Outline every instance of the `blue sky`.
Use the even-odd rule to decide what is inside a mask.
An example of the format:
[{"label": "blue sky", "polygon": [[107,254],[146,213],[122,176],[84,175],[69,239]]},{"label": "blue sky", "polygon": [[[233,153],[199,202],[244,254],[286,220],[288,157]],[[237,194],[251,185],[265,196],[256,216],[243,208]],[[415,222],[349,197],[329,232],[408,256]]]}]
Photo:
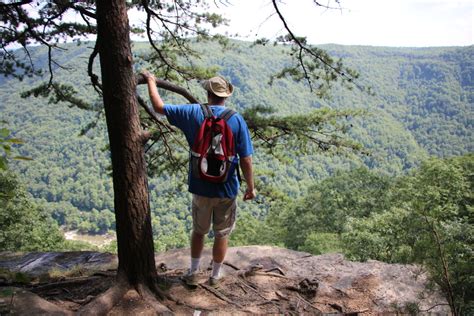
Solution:
[{"label": "blue sky", "polygon": [[[313,0],[283,0],[280,5],[282,11],[291,27],[296,34],[307,36],[311,44],[335,43],[340,44],[386,46],[408,46],[413,47],[436,46],[464,46],[474,44],[473,36],[474,0],[340,0],[340,8],[328,10],[315,7]],[[228,30],[231,34],[239,32],[240,38],[251,40],[257,37],[273,38],[283,33],[282,24],[275,15],[267,19],[273,11],[271,0],[230,0],[228,1],[215,1],[219,7],[218,12],[224,12],[225,16],[231,20]],[[337,3],[333,0],[321,0],[320,3],[328,3],[332,6],[337,7]]]}]

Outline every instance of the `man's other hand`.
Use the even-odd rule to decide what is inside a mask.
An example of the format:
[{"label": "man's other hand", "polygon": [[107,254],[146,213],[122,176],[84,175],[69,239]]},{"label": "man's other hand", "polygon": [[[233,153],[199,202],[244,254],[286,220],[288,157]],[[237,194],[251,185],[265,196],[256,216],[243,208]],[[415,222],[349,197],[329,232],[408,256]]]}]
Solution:
[{"label": "man's other hand", "polygon": [[250,189],[248,187],[244,194],[243,199],[245,201],[254,199],[256,196],[256,190],[254,189]]}]

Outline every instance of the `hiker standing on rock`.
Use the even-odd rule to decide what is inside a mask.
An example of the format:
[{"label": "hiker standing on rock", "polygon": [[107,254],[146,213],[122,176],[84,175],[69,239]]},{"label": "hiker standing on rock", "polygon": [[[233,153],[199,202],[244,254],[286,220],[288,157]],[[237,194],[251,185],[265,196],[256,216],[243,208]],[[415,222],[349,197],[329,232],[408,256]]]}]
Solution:
[{"label": "hiker standing on rock", "polygon": [[214,241],[212,254],[213,260],[212,273],[208,283],[212,286],[216,286],[220,278],[220,272],[228,246],[228,238],[235,226],[236,210],[236,199],[239,189],[238,163],[240,157],[240,164],[247,187],[243,197],[243,201],[254,199],[256,195],[254,186],[252,160],[253,148],[247,124],[241,115],[225,107],[226,99],[232,95],[234,86],[221,76],[213,77],[203,82],[202,86],[207,91],[208,105],[165,105],[158,92],[155,77],[147,72],[142,73],[147,81],[149,95],[154,109],[159,114],[166,115],[169,123],[179,128],[184,133],[191,150],[191,158],[188,177],[189,191],[193,194],[192,201],[192,207],[193,229],[191,237],[191,264],[188,273],[183,276],[183,280],[189,285],[197,286],[201,254],[204,246],[204,237],[209,231],[212,222],[214,234]]}]

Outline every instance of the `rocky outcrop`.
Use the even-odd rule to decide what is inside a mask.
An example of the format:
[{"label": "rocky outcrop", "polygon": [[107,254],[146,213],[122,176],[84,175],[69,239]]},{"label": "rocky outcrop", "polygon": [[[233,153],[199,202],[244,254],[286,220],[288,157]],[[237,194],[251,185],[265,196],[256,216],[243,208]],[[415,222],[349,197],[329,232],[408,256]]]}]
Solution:
[{"label": "rocky outcrop", "polygon": [[4,252],[0,252],[0,269],[4,269],[13,272],[19,272],[24,273],[32,277],[38,277],[42,275],[47,274],[54,269],[62,270],[66,271],[79,266],[86,271],[103,270],[116,268],[117,264],[117,258],[114,254],[86,251],[73,251],[71,252],[34,252],[26,253]]},{"label": "rocky outcrop", "polygon": [[[348,261],[340,254],[329,254],[314,256],[309,254],[280,248],[263,246],[231,247],[225,261],[223,281],[216,290],[206,285],[211,261],[210,251],[205,251],[202,261],[203,263],[200,287],[191,290],[180,283],[179,277],[189,266],[189,250],[185,249],[174,250],[156,255],[156,262],[163,280],[167,280],[168,290],[174,300],[166,305],[172,310],[178,313],[191,314],[198,312],[212,313],[216,312],[283,313],[291,311],[297,313],[348,313],[375,314],[385,312],[421,312],[425,311],[448,314],[449,308],[441,293],[435,289],[427,290],[428,276],[419,266],[413,265],[389,264],[377,261],[359,262]],[[113,268],[117,263],[114,255],[89,252],[71,252],[69,253],[29,253],[24,255],[8,253],[0,254],[0,268],[21,272],[36,276],[46,273],[51,269],[67,269],[79,265],[95,271]],[[123,306],[118,306],[114,313],[118,314],[127,313]]]}]

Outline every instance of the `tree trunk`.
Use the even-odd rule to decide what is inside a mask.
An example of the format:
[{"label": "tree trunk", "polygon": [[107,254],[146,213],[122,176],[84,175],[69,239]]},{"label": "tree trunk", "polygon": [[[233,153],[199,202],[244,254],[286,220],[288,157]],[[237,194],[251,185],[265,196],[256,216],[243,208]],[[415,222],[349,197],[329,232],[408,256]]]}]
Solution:
[{"label": "tree trunk", "polygon": [[143,138],[139,119],[136,95],[136,85],[133,68],[127,11],[125,1],[117,0],[99,0],[97,4],[98,43],[103,87],[103,97],[110,147],[113,171],[114,200],[119,263],[118,272],[118,278],[123,278],[132,285],[143,284],[149,285],[157,275],[155,264],[148,190],[146,169],[143,148]]}]

